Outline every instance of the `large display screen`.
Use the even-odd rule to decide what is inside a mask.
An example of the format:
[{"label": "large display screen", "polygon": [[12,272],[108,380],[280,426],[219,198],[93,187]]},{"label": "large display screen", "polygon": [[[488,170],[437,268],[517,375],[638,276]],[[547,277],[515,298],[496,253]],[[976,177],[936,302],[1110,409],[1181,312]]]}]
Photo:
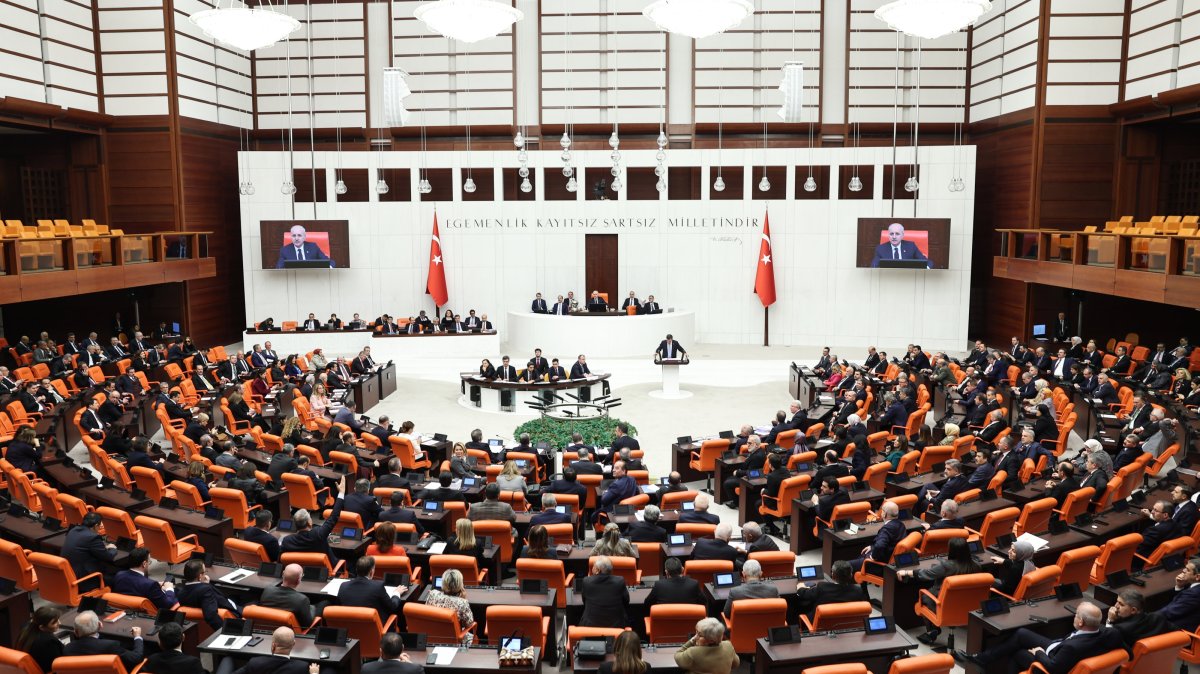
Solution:
[{"label": "large display screen", "polygon": [[862,268],[942,269],[948,268],[950,220],[943,218],[859,218],[858,223],[857,250],[856,266]]},{"label": "large display screen", "polygon": [[326,269],[351,267],[348,230],[348,220],[265,220],[260,222],[262,264],[264,269]]}]

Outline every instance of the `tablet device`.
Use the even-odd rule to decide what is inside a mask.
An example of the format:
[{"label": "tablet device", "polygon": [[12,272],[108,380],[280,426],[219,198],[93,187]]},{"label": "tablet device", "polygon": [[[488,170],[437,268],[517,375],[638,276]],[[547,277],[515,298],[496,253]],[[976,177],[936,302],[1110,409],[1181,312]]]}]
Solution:
[{"label": "tablet device", "polygon": [[341,538],[355,541],[362,540],[363,531],[355,527],[342,527],[340,534]]},{"label": "tablet device", "polygon": [[695,511],[695,505],[694,501],[687,501],[681,503],[681,511]]},{"label": "tablet device", "polygon": [[981,602],[980,612],[986,617],[1003,614],[1009,612],[1009,606],[1007,601],[1000,597],[990,597]]},{"label": "tablet device", "polygon": [[677,444],[682,445],[690,445],[692,442],[692,438],[689,434],[684,436],[677,437]]},{"label": "tablet device", "polygon": [[231,618],[225,620],[220,633],[224,635],[247,636],[251,635],[253,626],[252,620],[248,619],[241,619]]},{"label": "tablet device", "polygon": [[1003,550],[1007,550],[1015,540],[1015,537],[1010,533],[1004,533],[997,536],[996,546]]},{"label": "tablet device", "polygon": [[441,575],[434,577],[434,581],[433,586],[434,584],[435,589],[441,590],[442,588],[443,579]]},{"label": "tablet device", "polygon": [[533,579],[528,578],[520,580],[520,592],[524,594],[548,594],[548,582],[544,579]]},{"label": "tablet device", "polygon": [[294,524],[292,520],[288,519],[281,519],[276,525],[276,530],[284,532],[290,532],[294,531]]},{"label": "tablet device", "polygon": [[894,565],[899,569],[917,565],[919,560],[915,552],[905,552],[894,555]]},{"label": "tablet device", "polygon": [[479,482],[479,478],[475,477],[463,477],[462,480],[462,487],[467,488],[476,486]]},{"label": "tablet device", "polygon": [[260,565],[257,574],[260,576],[277,578],[281,577],[282,569],[280,564],[275,562],[265,562]]},{"label": "tablet device", "polygon": [[728,430],[719,432],[719,439],[727,439],[731,440],[735,438],[735,433],[731,430]]},{"label": "tablet device", "polygon": [[1124,586],[1130,584],[1131,580],[1128,571],[1124,570],[1120,570],[1106,575],[1106,584],[1112,588],[1119,588]]},{"label": "tablet device", "polygon": [[668,540],[668,544],[672,546],[686,546],[692,543],[691,534],[685,533],[680,534],[671,534]]},{"label": "tablet device", "polygon": [[738,584],[734,573],[717,573],[714,577],[714,586],[718,588],[726,588],[733,587]]},{"label": "tablet device", "polygon": [[163,496],[160,500],[158,505],[164,509],[173,510],[177,509],[179,505],[177,499],[169,497]]},{"label": "tablet device", "polygon": [[441,502],[431,501],[425,501],[423,504],[423,510],[426,512],[437,512],[441,511],[442,507]]},{"label": "tablet device", "polygon": [[800,629],[798,625],[771,627],[768,634],[768,642],[772,645],[798,643],[801,641],[801,636]]},{"label": "tablet device", "polygon": [[401,632],[400,634],[405,650],[410,650],[421,651],[426,650],[427,635],[424,633]]},{"label": "tablet device", "polygon": [[345,628],[323,627],[318,627],[316,631],[315,640],[315,644],[320,645],[325,645],[342,647],[346,645],[347,641],[347,631]]},{"label": "tablet device", "polygon": [[763,473],[762,474],[762,470],[749,470],[748,473],[748,477],[751,479],[761,478]]},{"label": "tablet device", "polygon": [[205,508],[204,516],[206,519],[219,521],[225,518],[223,511],[219,507],[207,506]]},{"label": "tablet device", "polygon": [[871,616],[864,619],[864,627],[867,635],[887,634],[896,632],[896,630],[893,618],[889,616]]},{"label": "tablet device", "polygon": [[90,596],[82,596],[78,608],[78,612],[87,611],[93,611],[99,616],[105,616],[108,612],[108,602],[101,598]]},{"label": "tablet device", "polygon": [[0,578],[0,595],[8,595],[13,593],[16,589],[16,580],[9,578]]},{"label": "tablet device", "polygon": [[390,587],[394,587],[407,586],[411,584],[411,578],[409,574],[400,573],[396,573],[385,573],[382,580],[385,586]]},{"label": "tablet device", "polygon": [[796,569],[798,579],[802,581],[807,581],[820,579],[823,575],[819,566],[801,566]]},{"label": "tablet device", "polygon": [[319,582],[324,582],[328,581],[329,575],[328,569],[324,567],[304,567],[302,576],[303,580]]},{"label": "tablet device", "polygon": [[1053,535],[1066,533],[1069,529],[1068,524],[1063,520],[1056,518],[1052,518],[1049,522],[1049,533]]},{"label": "tablet device", "polygon": [[1056,598],[1060,601],[1064,601],[1078,599],[1082,597],[1082,593],[1081,589],[1077,583],[1067,583],[1067,584],[1055,586],[1054,590]]},{"label": "tablet device", "polygon": [[448,436],[443,433],[434,433],[433,440],[437,442],[443,442],[447,440]]},{"label": "tablet device", "polygon": [[1174,571],[1183,567],[1185,563],[1185,557],[1183,553],[1178,553],[1162,558],[1161,563],[1162,568],[1169,571]]},{"label": "tablet device", "polygon": [[982,553],[984,549],[983,545],[981,540],[977,539],[973,539],[968,541],[968,547],[970,555],[976,555]]}]

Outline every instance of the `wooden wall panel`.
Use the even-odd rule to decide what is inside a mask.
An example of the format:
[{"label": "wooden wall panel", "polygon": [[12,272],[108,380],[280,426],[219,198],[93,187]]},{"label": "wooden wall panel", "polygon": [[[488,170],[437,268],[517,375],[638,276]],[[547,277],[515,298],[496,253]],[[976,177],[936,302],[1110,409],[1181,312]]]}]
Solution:
[{"label": "wooden wall panel", "polygon": [[1039,172],[1040,192],[1038,223],[1041,228],[1080,229],[1087,225],[1101,226],[1113,215],[1115,165],[1118,152],[1119,126],[1115,121],[1089,122],[1068,121],[1058,122],[1049,118],[1044,125],[1041,167]]},{"label": "wooden wall panel", "polygon": [[126,233],[170,231],[177,229],[177,214],[175,188],[175,159],[172,149],[172,137],[168,117],[160,116],[147,118],[124,118],[127,122],[109,129],[106,140],[105,159],[107,164],[109,195],[109,226],[123,229]]}]

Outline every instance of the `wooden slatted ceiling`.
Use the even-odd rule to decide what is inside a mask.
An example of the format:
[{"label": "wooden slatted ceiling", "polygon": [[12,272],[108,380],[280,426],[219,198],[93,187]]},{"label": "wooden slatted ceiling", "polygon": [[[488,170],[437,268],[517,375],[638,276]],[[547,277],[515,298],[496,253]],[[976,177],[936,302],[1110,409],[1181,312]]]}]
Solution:
[{"label": "wooden slatted ceiling", "polygon": [[253,106],[250,57],[246,54],[219,44],[207,36],[187,18],[195,12],[214,7],[214,0],[176,0],[173,4],[174,13],[177,84],[180,116],[190,118],[242,127],[251,127]]},{"label": "wooden slatted ceiling", "polygon": [[619,106],[619,121],[623,123],[659,123],[665,95],[665,59],[666,36],[640,14],[645,3],[638,0],[605,1],[599,0],[544,0],[541,4],[540,28],[541,32],[541,98],[543,123],[558,125],[566,119],[575,124],[612,123],[615,105]]},{"label": "wooden slatted ceiling", "polygon": [[136,0],[96,0],[99,19],[104,99],[104,112],[115,115],[168,115],[166,45],[162,3],[149,3]]},{"label": "wooden slatted ceiling", "polygon": [[[494,38],[469,45],[458,43],[433,33],[413,16],[413,10],[424,0],[395,0],[391,6],[394,65],[409,72],[408,82],[413,94],[405,100],[406,107],[414,113],[414,123],[432,126],[453,125],[511,125],[515,123],[514,33],[510,31]],[[532,21],[533,17],[526,16],[525,21]]]},{"label": "wooden slatted ceiling", "polygon": [[[848,119],[855,122],[892,122],[896,115],[896,55],[897,33],[872,14],[887,0],[851,0],[848,30],[849,46],[847,108]],[[963,31],[932,41],[922,41],[920,63],[920,123],[959,122],[964,121],[967,33]],[[917,66],[917,39],[905,38],[900,41],[899,85],[900,122],[912,122],[915,117]]]},{"label": "wooden slatted ceiling", "polygon": [[817,121],[820,117],[821,48],[822,0],[758,0],[754,17],[734,30],[698,41],[695,47],[695,118],[697,123],[715,123],[719,118],[726,123],[780,122],[776,113],[783,101],[778,88],[782,78],[781,68],[787,61],[802,61],[804,65],[804,121]]},{"label": "wooden slatted ceiling", "polygon": [[[255,52],[255,93],[258,127],[268,129],[287,128],[289,99],[292,111],[292,125],[297,128],[309,127],[309,71],[311,65],[314,118],[315,127],[362,127],[367,125],[366,50],[364,36],[364,8],[361,3],[346,2],[335,4],[316,4],[311,6],[312,18],[307,17],[305,5],[294,4],[287,7],[287,12],[304,24],[288,42]],[[287,69],[289,50],[291,75],[289,96]]]},{"label": "wooden slatted ceiling", "polygon": [[1040,24],[1039,0],[994,0],[992,11],[980,19],[972,30],[970,111],[969,121],[974,122],[1033,107],[1035,101],[1037,81],[1037,59]]}]

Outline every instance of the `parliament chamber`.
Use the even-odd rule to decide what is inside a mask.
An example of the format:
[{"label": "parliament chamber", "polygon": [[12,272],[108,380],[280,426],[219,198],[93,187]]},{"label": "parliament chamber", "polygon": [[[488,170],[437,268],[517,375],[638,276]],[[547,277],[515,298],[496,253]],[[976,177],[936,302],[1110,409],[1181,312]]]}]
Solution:
[{"label": "parliament chamber", "polygon": [[1147,674],[1200,672],[1200,192],[1200,11],[1188,0],[202,0],[0,3],[0,384],[0,674],[553,674]]}]

